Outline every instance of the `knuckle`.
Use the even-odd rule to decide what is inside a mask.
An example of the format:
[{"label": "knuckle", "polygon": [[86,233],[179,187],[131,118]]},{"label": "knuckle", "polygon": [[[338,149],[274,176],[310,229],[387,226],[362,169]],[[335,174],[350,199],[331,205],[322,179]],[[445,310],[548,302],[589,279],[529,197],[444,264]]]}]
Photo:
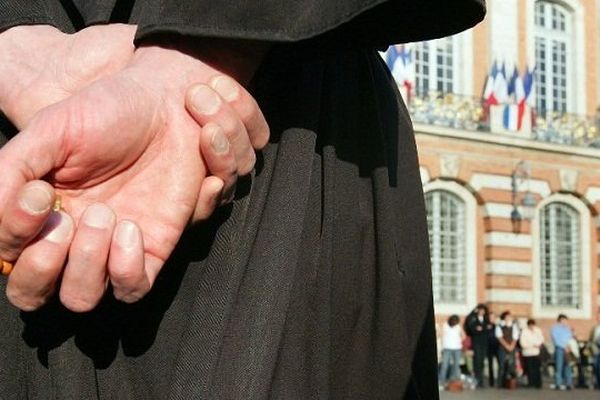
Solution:
[{"label": "knuckle", "polygon": [[261,150],[267,146],[270,136],[270,132],[269,127],[265,125],[263,129],[258,130],[256,134],[253,137],[253,145],[256,150]]},{"label": "knuckle", "polygon": [[80,262],[88,265],[98,256],[99,252],[98,246],[89,242],[80,243],[76,247],[72,249],[72,253],[71,256]]},{"label": "knuckle", "polygon": [[27,268],[32,276],[36,276],[38,280],[39,279],[49,278],[53,276],[59,271],[56,270],[62,266],[62,263],[58,263],[59,267],[57,269],[56,265],[57,264],[50,261],[47,254],[43,254],[39,252],[31,252],[27,257],[26,265],[19,265],[20,268]]},{"label": "knuckle", "polygon": [[46,303],[46,298],[42,296],[36,296],[28,295],[20,290],[12,287],[9,285],[6,290],[6,295],[8,300],[12,304],[17,308],[23,311],[28,312],[34,311],[38,309]]},{"label": "knuckle", "polygon": [[144,297],[146,293],[145,292],[133,291],[134,292],[126,291],[127,292],[119,291],[114,291],[114,297],[118,300],[129,304],[134,303],[140,300]]},{"label": "knuckle", "polygon": [[256,156],[254,152],[252,150],[238,165],[238,174],[243,176],[249,174],[254,168],[256,161]]},{"label": "knuckle", "polygon": [[89,296],[83,296],[75,294],[67,293],[61,291],[60,296],[61,303],[68,309],[74,312],[81,313],[91,311],[98,303],[100,298],[95,296],[87,295]]},{"label": "knuckle", "polygon": [[133,287],[138,279],[137,273],[133,268],[127,267],[121,265],[116,267],[111,267],[110,274],[111,281],[114,288],[121,290],[124,288],[129,288]]}]

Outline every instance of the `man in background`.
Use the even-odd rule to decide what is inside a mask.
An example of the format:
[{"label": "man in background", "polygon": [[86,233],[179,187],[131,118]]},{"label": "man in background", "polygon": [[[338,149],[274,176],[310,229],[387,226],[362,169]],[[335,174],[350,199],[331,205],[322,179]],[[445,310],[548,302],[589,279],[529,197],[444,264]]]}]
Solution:
[{"label": "man in background", "polygon": [[568,320],[567,316],[563,314],[559,314],[556,322],[551,329],[551,336],[555,349],[554,353],[555,367],[555,379],[554,388],[558,390],[566,390],[572,388],[572,373],[568,360],[570,352],[569,343],[573,338],[571,327],[568,324]]}]

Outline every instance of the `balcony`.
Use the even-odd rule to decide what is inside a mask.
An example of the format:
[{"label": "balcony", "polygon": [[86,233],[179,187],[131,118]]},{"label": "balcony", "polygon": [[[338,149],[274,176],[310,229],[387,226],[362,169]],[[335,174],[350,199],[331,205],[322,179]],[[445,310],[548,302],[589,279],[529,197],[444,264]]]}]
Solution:
[{"label": "balcony", "polygon": [[532,113],[528,112],[531,123],[526,124],[526,128],[512,131],[493,118],[494,113],[484,107],[480,98],[451,94],[431,93],[424,96],[412,96],[407,106],[414,123],[417,123],[478,132],[487,132],[502,135],[522,138],[541,142],[574,146],[600,148],[600,138],[599,129],[600,117],[589,117],[573,114],[562,114],[554,113],[543,116],[537,116],[531,117]]}]

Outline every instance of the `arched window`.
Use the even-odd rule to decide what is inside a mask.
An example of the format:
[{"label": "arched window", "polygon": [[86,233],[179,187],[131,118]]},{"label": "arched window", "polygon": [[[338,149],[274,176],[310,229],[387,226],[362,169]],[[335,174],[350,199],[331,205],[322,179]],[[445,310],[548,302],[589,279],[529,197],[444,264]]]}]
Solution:
[{"label": "arched window", "polygon": [[465,304],[467,300],[466,258],[465,253],[466,248],[465,231],[465,203],[460,197],[446,190],[433,190],[425,194],[432,266],[434,299],[436,303],[453,304]]},{"label": "arched window", "polygon": [[581,261],[580,214],[576,209],[565,203],[554,201],[543,207],[540,213],[540,274],[540,291],[542,307],[558,307],[581,308]]},{"label": "arched window", "polygon": [[430,92],[447,93],[452,93],[456,90],[455,85],[455,67],[458,56],[457,53],[456,37],[447,37],[447,38],[417,43],[414,48],[415,56],[415,80],[416,92],[418,96],[427,96]]},{"label": "arched window", "polygon": [[572,52],[574,32],[573,23],[573,12],[562,5],[555,2],[538,0],[535,4],[534,14],[535,26],[535,57],[536,67],[535,71],[536,105],[538,114],[544,116],[549,112],[565,113],[573,111],[568,87],[574,85],[571,81],[572,73]]}]

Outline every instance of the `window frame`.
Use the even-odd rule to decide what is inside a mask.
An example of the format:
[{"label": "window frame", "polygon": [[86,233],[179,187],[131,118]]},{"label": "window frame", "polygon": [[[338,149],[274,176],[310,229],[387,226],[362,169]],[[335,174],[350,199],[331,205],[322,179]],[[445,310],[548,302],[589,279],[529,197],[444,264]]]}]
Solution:
[{"label": "window frame", "polygon": [[[536,66],[536,34],[537,30],[535,18],[535,6],[540,1],[544,1],[546,3],[559,5],[569,12],[571,17],[571,36],[567,48],[566,58],[569,65],[567,69],[567,103],[566,108],[568,113],[583,115],[587,115],[587,102],[586,75],[587,65],[585,55],[585,31],[586,27],[585,14],[585,9],[579,0],[535,0],[526,2],[527,12],[527,51],[528,57],[527,62],[529,67]],[[538,90],[536,81],[536,107],[538,103],[537,95]]]},{"label": "window frame", "polygon": [[453,303],[435,302],[436,313],[443,314],[466,314],[472,310],[473,304],[477,304],[478,299],[477,295],[479,285],[477,277],[478,273],[477,266],[478,253],[477,240],[477,232],[478,228],[476,215],[478,206],[475,198],[471,192],[462,185],[454,181],[438,179],[427,183],[423,186],[424,196],[431,192],[439,190],[448,192],[462,200],[464,207],[464,221],[465,247],[464,251],[465,279],[465,292],[464,303]]},{"label": "window frame", "polygon": [[[592,317],[592,295],[596,296],[592,289],[591,274],[591,236],[590,232],[592,220],[590,210],[580,199],[570,194],[553,194],[540,202],[537,206],[534,218],[531,222],[531,226],[533,242],[532,260],[533,272],[533,298],[532,313],[535,318],[555,318],[559,312],[566,313],[571,318],[579,318],[586,319]],[[542,286],[541,239],[541,231],[540,226],[542,210],[549,204],[556,202],[564,203],[579,212],[579,258],[580,272],[579,276],[580,298],[580,307],[553,306],[542,304]]]}]

